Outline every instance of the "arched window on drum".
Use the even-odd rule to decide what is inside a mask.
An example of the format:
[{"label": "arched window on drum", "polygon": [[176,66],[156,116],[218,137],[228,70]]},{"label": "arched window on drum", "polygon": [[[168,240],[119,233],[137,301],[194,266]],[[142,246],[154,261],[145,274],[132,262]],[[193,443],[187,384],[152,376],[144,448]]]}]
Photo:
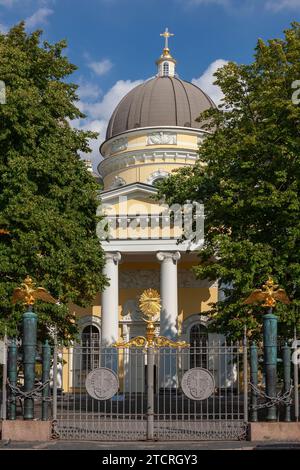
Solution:
[{"label": "arched window on drum", "polygon": [[208,334],[207,329],[203,324],[197,323],[191,327],[190,332],[190,336],[189,340],[190,346],[190,368],[196,367],[200,367],[207,368],[208,364],[208,356],[207,352],[208,346]]},{"label": "arched window on drum", "polygon": [[88,372],[96,368],[100,367],[100,333],[98,328],[94,325],[87,325],[82,331],[81,337],[82,351],[82,370]]}]

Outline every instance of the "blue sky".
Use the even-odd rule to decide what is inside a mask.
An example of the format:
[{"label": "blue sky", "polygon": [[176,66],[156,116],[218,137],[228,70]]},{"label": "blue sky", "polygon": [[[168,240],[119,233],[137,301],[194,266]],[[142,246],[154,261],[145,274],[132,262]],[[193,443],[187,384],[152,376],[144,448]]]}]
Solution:
[{"label": "blue sky", "polygon": [[214,70],[228,59],[243,63],[250,62],[258,36],[264,39],[282,36],[282,32],[294,20],[300,21],[300,0],[0,0],[0,30],[4,31],[22,19],[26,20],[28,32],[41,27],[44,31],[44,37],[52,43],[63,38],[68,42],[67,55],[79,68],[72,80],[80,84],[81,108],[88,115],[84,121],[74,122],[75,126],[94,130],[100,133],[98,141],[92,143],[93,152],[92,159],[95,167],[100,157],[98,153],[99,144],[103,140],[108,119],[119,100],[134,86],[156,73],[155,61],[161,53],[163,42],[159,35],[167,26],[176,36],[170,39],[171,52],[178,62],[177,71],[180,77],[198,84],[218,102],[221,93],[212,85]]}]

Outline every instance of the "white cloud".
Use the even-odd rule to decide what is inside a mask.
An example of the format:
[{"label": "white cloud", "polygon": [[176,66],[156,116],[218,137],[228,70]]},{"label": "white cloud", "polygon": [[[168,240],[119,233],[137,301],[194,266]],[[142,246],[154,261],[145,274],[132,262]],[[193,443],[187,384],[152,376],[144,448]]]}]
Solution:
[{"label": "white cloud", "polygon": [[80,79],[78,84],[79,86],[77,93],[79,96],[81,100],[97,100],[100,96],[102,93],[102,91],[99,86],[93,83],[83,80],[85,79]]},{"label": "white cloud", "polygon": [[31,16],[25,20],[26,24],[28,28],[33,28],[37,26],[38,25],[47,23],[47,18],[55,12],[52,9],[48,8],[40,8]]},{"label": "white cloud", "polygon": [[91,102],[86,101],[82,98],[78,106],[88,117],[84,120],[80,120],[72,121],[72,125],[77,128],[84,130],[91,130],[99,133],[98,140],[90,140],[90,146],[92,149],[92,153],[82,156],[85,158],[91,159],[95,170],[101,158],[99,152],[99,148],[102,142],[104,141],[108,122],[115,108],[126,94],[133,88],[142,83],[142,80],[131,81],[129,80],[118,80],[100,100]]},{"label": "white cloud", "polygon": [[109,119],[114,109],[124,96],[134,87],[138,85],[143,82],[140,80],[133,81],[127,80],[118,80],[113,86],[103,97],[100,101],[94,103],[90,103],[82,102],[82,108],[84,112],[94,119],[99,119],[99,118],[107,120]]},{"label": "white cloud", "polygon": [[220,104],[223,97],[224,96],[219,86],[213,84],[215,83],[216,77],[214,77],[214,73],[221,67],[228,63],[223,59],[217,59],[209,65],[209,66],[201,76],[197,78],[192,79],[192,83],[200,88],[214,101],[216,105]]},{"label": "white cloud", "polygon": [[286,9],[300,9],[300,0],[268,0],[266,4],[266,8],[275,12],[277,12]]},{"label": "white cloud", "polygon": [[105,74],[110,71],[113,65],[111,61],[108,59],[103,59],[103,60],[98,62],[94,61],[89,62],[88,64],[89,68],[90,68],[94,71],[96,75],[101,76]]},{"label": "white cloud", "polygon": [[4,24],[0,23],[0,33],[5,34],[8,32],[9,28]]}]

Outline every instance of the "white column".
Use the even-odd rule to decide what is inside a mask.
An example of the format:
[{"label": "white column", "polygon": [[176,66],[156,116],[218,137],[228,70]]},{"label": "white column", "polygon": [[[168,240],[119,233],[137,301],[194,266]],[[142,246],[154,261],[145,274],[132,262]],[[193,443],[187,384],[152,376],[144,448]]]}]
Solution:
[{"label": "white column", "polygon": [[102,345],[105,347],[110,345],[119,339],[119,320],[118,316],[119,302],[119,293],[118,270],[118,266],[121,259],[121,255],[118,251],[114,253],[106,253],[105,255],[106,263],[104,269],[104,273],[108,279],[110,285],[106,287],[102,294]]},{"label": "white column", "polygon": [[178,302],[178,292],[177,269],[177,263],[181,256],[179,252],[157,252],[157,258],[161,263],[160,289],[162,309],[161,308],[160,323],[160,334],[171,339],[176,339],[177,333]]},{"label": "white column", "polygon": [[[178,301],[177,263],[181,256],[179,252],[157,252],[157,258],[161,263],[160,291],[161,295],[161,306],[162,304],[160,319],[160,335],[165,336],[176,341],[177,333]],[[167,348],[160,350],[160,357],[159,380],[160,389],[172,389],[176,388],[178,378],[176,372],[176,350]]]}]

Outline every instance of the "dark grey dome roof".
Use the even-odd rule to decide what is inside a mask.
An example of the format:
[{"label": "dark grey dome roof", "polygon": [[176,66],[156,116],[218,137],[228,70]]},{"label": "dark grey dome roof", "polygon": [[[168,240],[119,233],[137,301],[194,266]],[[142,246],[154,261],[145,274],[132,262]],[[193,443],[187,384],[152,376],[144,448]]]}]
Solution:
[{"label": "dark grey dome roof", "polygon": [[110,138],[125,131],[142,127],[161,126],[174,126],[196,128],[201,128],[201,123],[196,121],[202,111],[215,106],[212,100],[198,87],[188,82],[179,79],[175,77],[166,76],[153,78],[132,89],[121,101],[114,111],[108,125],[106,139]]}]

